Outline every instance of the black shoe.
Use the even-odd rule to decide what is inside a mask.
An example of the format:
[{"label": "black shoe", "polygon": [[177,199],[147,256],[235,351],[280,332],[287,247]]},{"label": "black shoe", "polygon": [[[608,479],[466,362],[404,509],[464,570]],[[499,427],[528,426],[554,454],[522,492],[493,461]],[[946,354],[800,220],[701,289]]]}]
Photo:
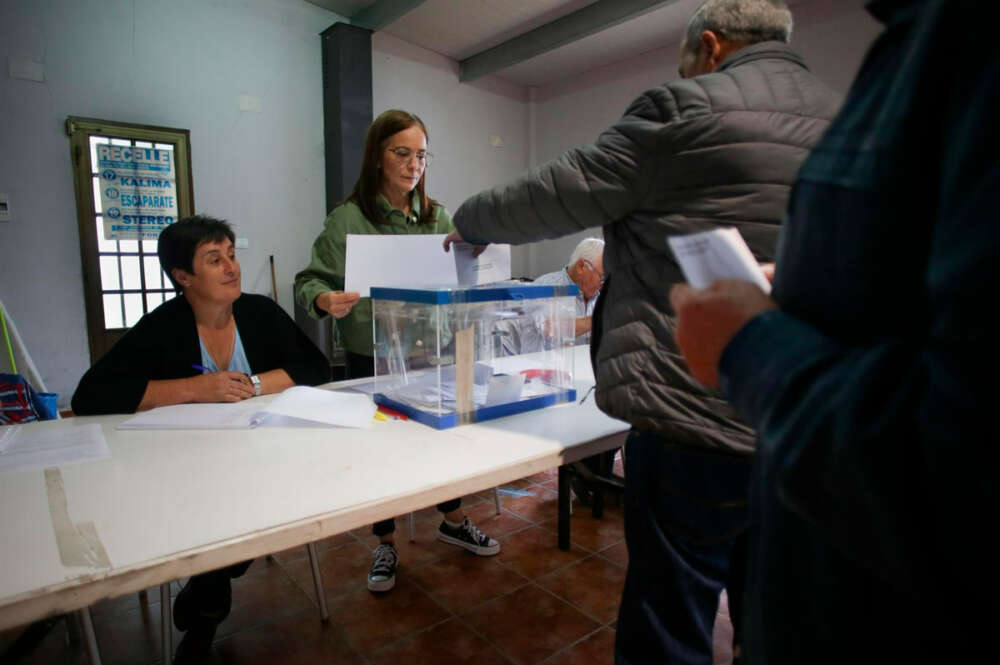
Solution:
[{"label": "black shoe", "polygon": [[209,654],[211,649],[218,623],[207,621],[200,621],[188,629],[176,649],[173,660],[173,665],[196,665],[204,662]]},{"label": "black shoe", "polygon": [[466,517],[461,525],[454,527],[450,526],[446,521],[442,521],[438,533],[438,540],[461,547],[481,556],[491,556],[496,554],[501,550],[498,542],[484,534]]},{"label": "black shoe", "polygon": [[380,543],[373,552],[373,562],[367,578],[367,588],[374,592],[382,592],[391,590],[394,586],[398,555],[393,543]]}]

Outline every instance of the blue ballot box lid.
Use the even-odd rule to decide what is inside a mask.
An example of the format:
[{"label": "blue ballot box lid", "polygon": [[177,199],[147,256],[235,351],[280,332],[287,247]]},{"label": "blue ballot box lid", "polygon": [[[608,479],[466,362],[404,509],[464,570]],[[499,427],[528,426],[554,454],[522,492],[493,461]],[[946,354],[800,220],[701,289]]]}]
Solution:
[{"label": "blue ballot box lid", "polygon": [[578,296],[579,288],[575,285],[536,285],[529,283],[512,282],[483,285],[474,287],[438,287],[412,288],[390,287],[371,287],[370,291],[372,300],[385,300],[437,305],[510,300],[524,300],[566,296]]}]

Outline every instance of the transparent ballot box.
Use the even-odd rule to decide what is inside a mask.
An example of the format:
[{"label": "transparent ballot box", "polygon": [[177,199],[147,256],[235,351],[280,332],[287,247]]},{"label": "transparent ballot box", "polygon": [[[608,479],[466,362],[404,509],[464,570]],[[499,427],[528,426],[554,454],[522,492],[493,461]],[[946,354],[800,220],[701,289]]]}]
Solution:
[{"label": "transparent ballot box", "polygon": [[375,370],[375,401],[412,419],[439,429],[495,418],[575,400],[573,350],[577,287],[532,285],[513,281],[475,287],[409,288],[371,288],[373,310]]}]

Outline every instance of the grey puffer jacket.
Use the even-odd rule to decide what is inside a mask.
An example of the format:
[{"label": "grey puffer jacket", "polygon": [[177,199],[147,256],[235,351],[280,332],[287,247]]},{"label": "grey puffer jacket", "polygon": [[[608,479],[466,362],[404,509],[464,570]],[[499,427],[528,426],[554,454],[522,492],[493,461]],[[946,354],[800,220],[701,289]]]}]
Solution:
[{"label": "grey puffer jacket", "polygon": [[684,280],[665,240],[667,235],[692,233],[722,226],[737,226],[759,261],[773,261],[779,225],[798,169],[839,108],[840,98],[811,74],[800,57],[783,43],[764,42],[734,52],[713,74],[670,82],[645,92],[631,104],[622,119],[590,146],[574,149],[503,186],[480,193],[463,203],[452,219],[465,241],[520,243],[561,236],[603,224],[606,245],[603,266],[611,278],[605,290],[597,362],[597,402],[602,410],[642,430],[657,432],[676,443],[752,453],[755,434],[717,392],[706,389],[690,377],[673,341],[674,323],[668,297],[671,285]]}]

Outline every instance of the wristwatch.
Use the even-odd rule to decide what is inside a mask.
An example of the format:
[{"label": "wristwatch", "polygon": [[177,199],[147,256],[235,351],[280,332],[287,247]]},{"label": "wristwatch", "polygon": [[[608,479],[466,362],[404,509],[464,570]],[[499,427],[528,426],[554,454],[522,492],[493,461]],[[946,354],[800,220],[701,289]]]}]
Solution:
[{"label": "wristwatch", "polygon": [[255,374],[249,376],[249,380],[250,380],[253,386],[256,396],[260,396],[262,391],[262,383],[260,377]]}]

